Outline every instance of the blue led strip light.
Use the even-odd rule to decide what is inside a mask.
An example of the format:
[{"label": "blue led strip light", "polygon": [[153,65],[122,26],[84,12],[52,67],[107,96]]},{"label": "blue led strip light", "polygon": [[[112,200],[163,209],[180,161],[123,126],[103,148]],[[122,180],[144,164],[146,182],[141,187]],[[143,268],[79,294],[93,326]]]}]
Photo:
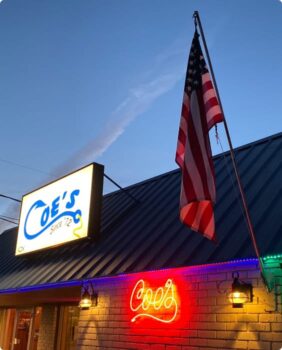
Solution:
[{"label": "blue led strip light", "polygon": [[82,286],[83,283],[88,282],[94,282],[103,281],[111,279],[130,278],[142,274],[162,272],[178,273],[182,273],[185,271],[190,272],[202,270],[206,270],[217,269],[219,266],[238,267],[238,265],[245,266],[251,264],[258,264],[258,258],[250,258],[248,259],[241,259],[224,262],[209,264],[175,268],[169,268],[154,270],[143,271],[132,273],[124,274],[120,274],[112,276],[99,277],[81,280],[63,281],[59,282],[28,286],[11,288],[2,290],[0,290],[0,294],[7,294],[29,292],[55,288]]}]

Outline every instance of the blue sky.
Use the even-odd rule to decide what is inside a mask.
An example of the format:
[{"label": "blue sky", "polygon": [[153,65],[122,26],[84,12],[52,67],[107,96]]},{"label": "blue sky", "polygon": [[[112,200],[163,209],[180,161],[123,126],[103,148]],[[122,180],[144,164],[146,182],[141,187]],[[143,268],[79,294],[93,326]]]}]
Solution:
[{"label": "blue sky", "polygon": [[[282,2],[275,0],[248,1],[128,0],[3,0],[0,4],[0,109],[1,120],[0,157],[0,193],[19,198],[24,194],[58,177],[93,161],[104,164],[106,173],[121,185],[126,186],[176,168],[174,158],[182,99],[186,64],[194,29],[192,18],[193,10],[199,10],[234,147],[245,144],[281,131]],[[0,214],[18,218],[18,207],[6,200],[0,198]],[[210,131],[214,154],[222,152]],[[105,193],[116,189],[105,180]],[[223,146],[227,149],[223,129],[219,128]],[[1,223],[0,231],[8,226]]]}]

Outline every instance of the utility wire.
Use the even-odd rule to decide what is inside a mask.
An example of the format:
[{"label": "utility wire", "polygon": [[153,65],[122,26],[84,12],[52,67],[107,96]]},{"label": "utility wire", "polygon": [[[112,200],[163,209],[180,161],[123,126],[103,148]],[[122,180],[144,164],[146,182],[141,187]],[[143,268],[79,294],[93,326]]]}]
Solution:
[{"label": "utility wire", "polygon": [[0,194],[0,198],[1,197],[15,201],[19,203],[23,202],[22,201],[12,197],[6,195]]},{"label": "utility wire", "polygon": [[10,220],[4,218],[0,216],[0,220],[4,220],[3,221],[11,223],[15,225],[18,225],[18,223],[16,223]]},{"label": "utility wire", "polygon": [[0,157],[0,162],[2,162],[8,164],[14,165],[22,168],[26,168],[25,169],[37,172],[47,175],[51,176],[55,176],[47,172],[31,167],[26,166],[15,162],[11,161],[1,158]]},{"label": "utility wire", "polygon": [[6,215],[0,214],[0,217],[12,220],[17,221],[19,221],[19,219],[11,217]]}]

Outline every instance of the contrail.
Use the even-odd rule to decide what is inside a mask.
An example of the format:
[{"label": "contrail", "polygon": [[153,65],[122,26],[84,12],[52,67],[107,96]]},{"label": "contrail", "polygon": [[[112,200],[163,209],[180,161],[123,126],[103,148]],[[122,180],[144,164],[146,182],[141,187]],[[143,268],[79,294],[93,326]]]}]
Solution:
[{"label": "contrail", "polygon": [[[155,57],[155,61],[152,65],[152,68],[141,75],[146,78],[144,82],[129,90],[127,98],[122,101],[111,114],[109,120],[99,135],[92,140],[60,166],[52,171],[53,176],[47,178],[39,184],[33,186],[33,188],[38,187],[56,178],[74,170],[95,160],[106,152],[109,148],[125,131],[128,126],[138,117],[148,110],[157,99],[172,89],[178,81],[184,78],[184,74],[185,64],[180,60],[185,55],[185,50],[181,49],[184,45],[178,40],[172,44],[172,45]],[[19,217],[19,206],[11,205],[1,214],[6,214],[15,217]],[[0,222],[0,232],[9,227],[4,222]]]},{"label": "contrail", "polygon": [[[46,178],[46,181],[42,181],[38,185],[34,184],[33,188],[38,187],[58,177],[74,170],[86,164],[94,161],[109,149],[109,148],[125,131],[128,126],[138,117],[148,110],[157,99],[172,89],[178,81],[184,78],[190,42],[185,38],[178,38],[156,56],[151,68],[142,73],[145,82],[130,90],[126,99],[120,103],[118,107],[113,111],[108,122],[98,136],[87,144],[80,150],[52,172],[54,176]],[[217,23],[216,27],[210,35],[209,40],[209,48],[213,46],[214,40],[225,25],[230,15]],[[11,205],[2,214],[6,214],[17,218],[19,214],[19,206]],[[6,224],[0,222],[0,232],[7,228]],[[31,191],[30,187],[25,193]]]},{"label": "contrail", "polygon": [[129,95],[116,109],[111,120],[107,124],[102,132],[74,155],[58,168],[54,171],[58,176],[70,171],[83,165],[91,162],[95,160],[103,154],[125,131],[129,124],[133,122],[138,117],[148,110],[156,99],[172,89],[182,76],[183,75],[175,73],[173,74],[165,74],[154,79],[131,90]]},{"label": "contrail", "polygon": [[150,108],[157,99],[172,89],[179,80],[184,79],[184,73],[186,62],[183,64],[183,57],[186,61],[186,50],[183,50],[186,46],[181,39],[177,39],[176,41],[172,42],[170,46],[156,56],[151,68],[143,73],[142,76],[145,77],[145,81],[137,86],[129,90],[128,96],[121,102],[111,114],[108,122],[98,136],[97,136],[64,163],[52,172],[57,176],[70,172],[84,165],[94,161],[105,153],[109,148],[125,131],[128,126],[137,118]]}]

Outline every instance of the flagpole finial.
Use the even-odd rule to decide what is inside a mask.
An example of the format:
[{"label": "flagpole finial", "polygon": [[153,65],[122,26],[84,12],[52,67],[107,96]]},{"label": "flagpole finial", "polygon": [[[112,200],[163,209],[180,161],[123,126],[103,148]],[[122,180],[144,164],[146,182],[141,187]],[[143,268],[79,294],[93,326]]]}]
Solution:
[{"label": "flagpole finial", "polygon": [[198,11],[194,11],[192,18],[194,19],[195,31],[197,31],[197,23],[198,25],[197,20],[199,15]]}]

